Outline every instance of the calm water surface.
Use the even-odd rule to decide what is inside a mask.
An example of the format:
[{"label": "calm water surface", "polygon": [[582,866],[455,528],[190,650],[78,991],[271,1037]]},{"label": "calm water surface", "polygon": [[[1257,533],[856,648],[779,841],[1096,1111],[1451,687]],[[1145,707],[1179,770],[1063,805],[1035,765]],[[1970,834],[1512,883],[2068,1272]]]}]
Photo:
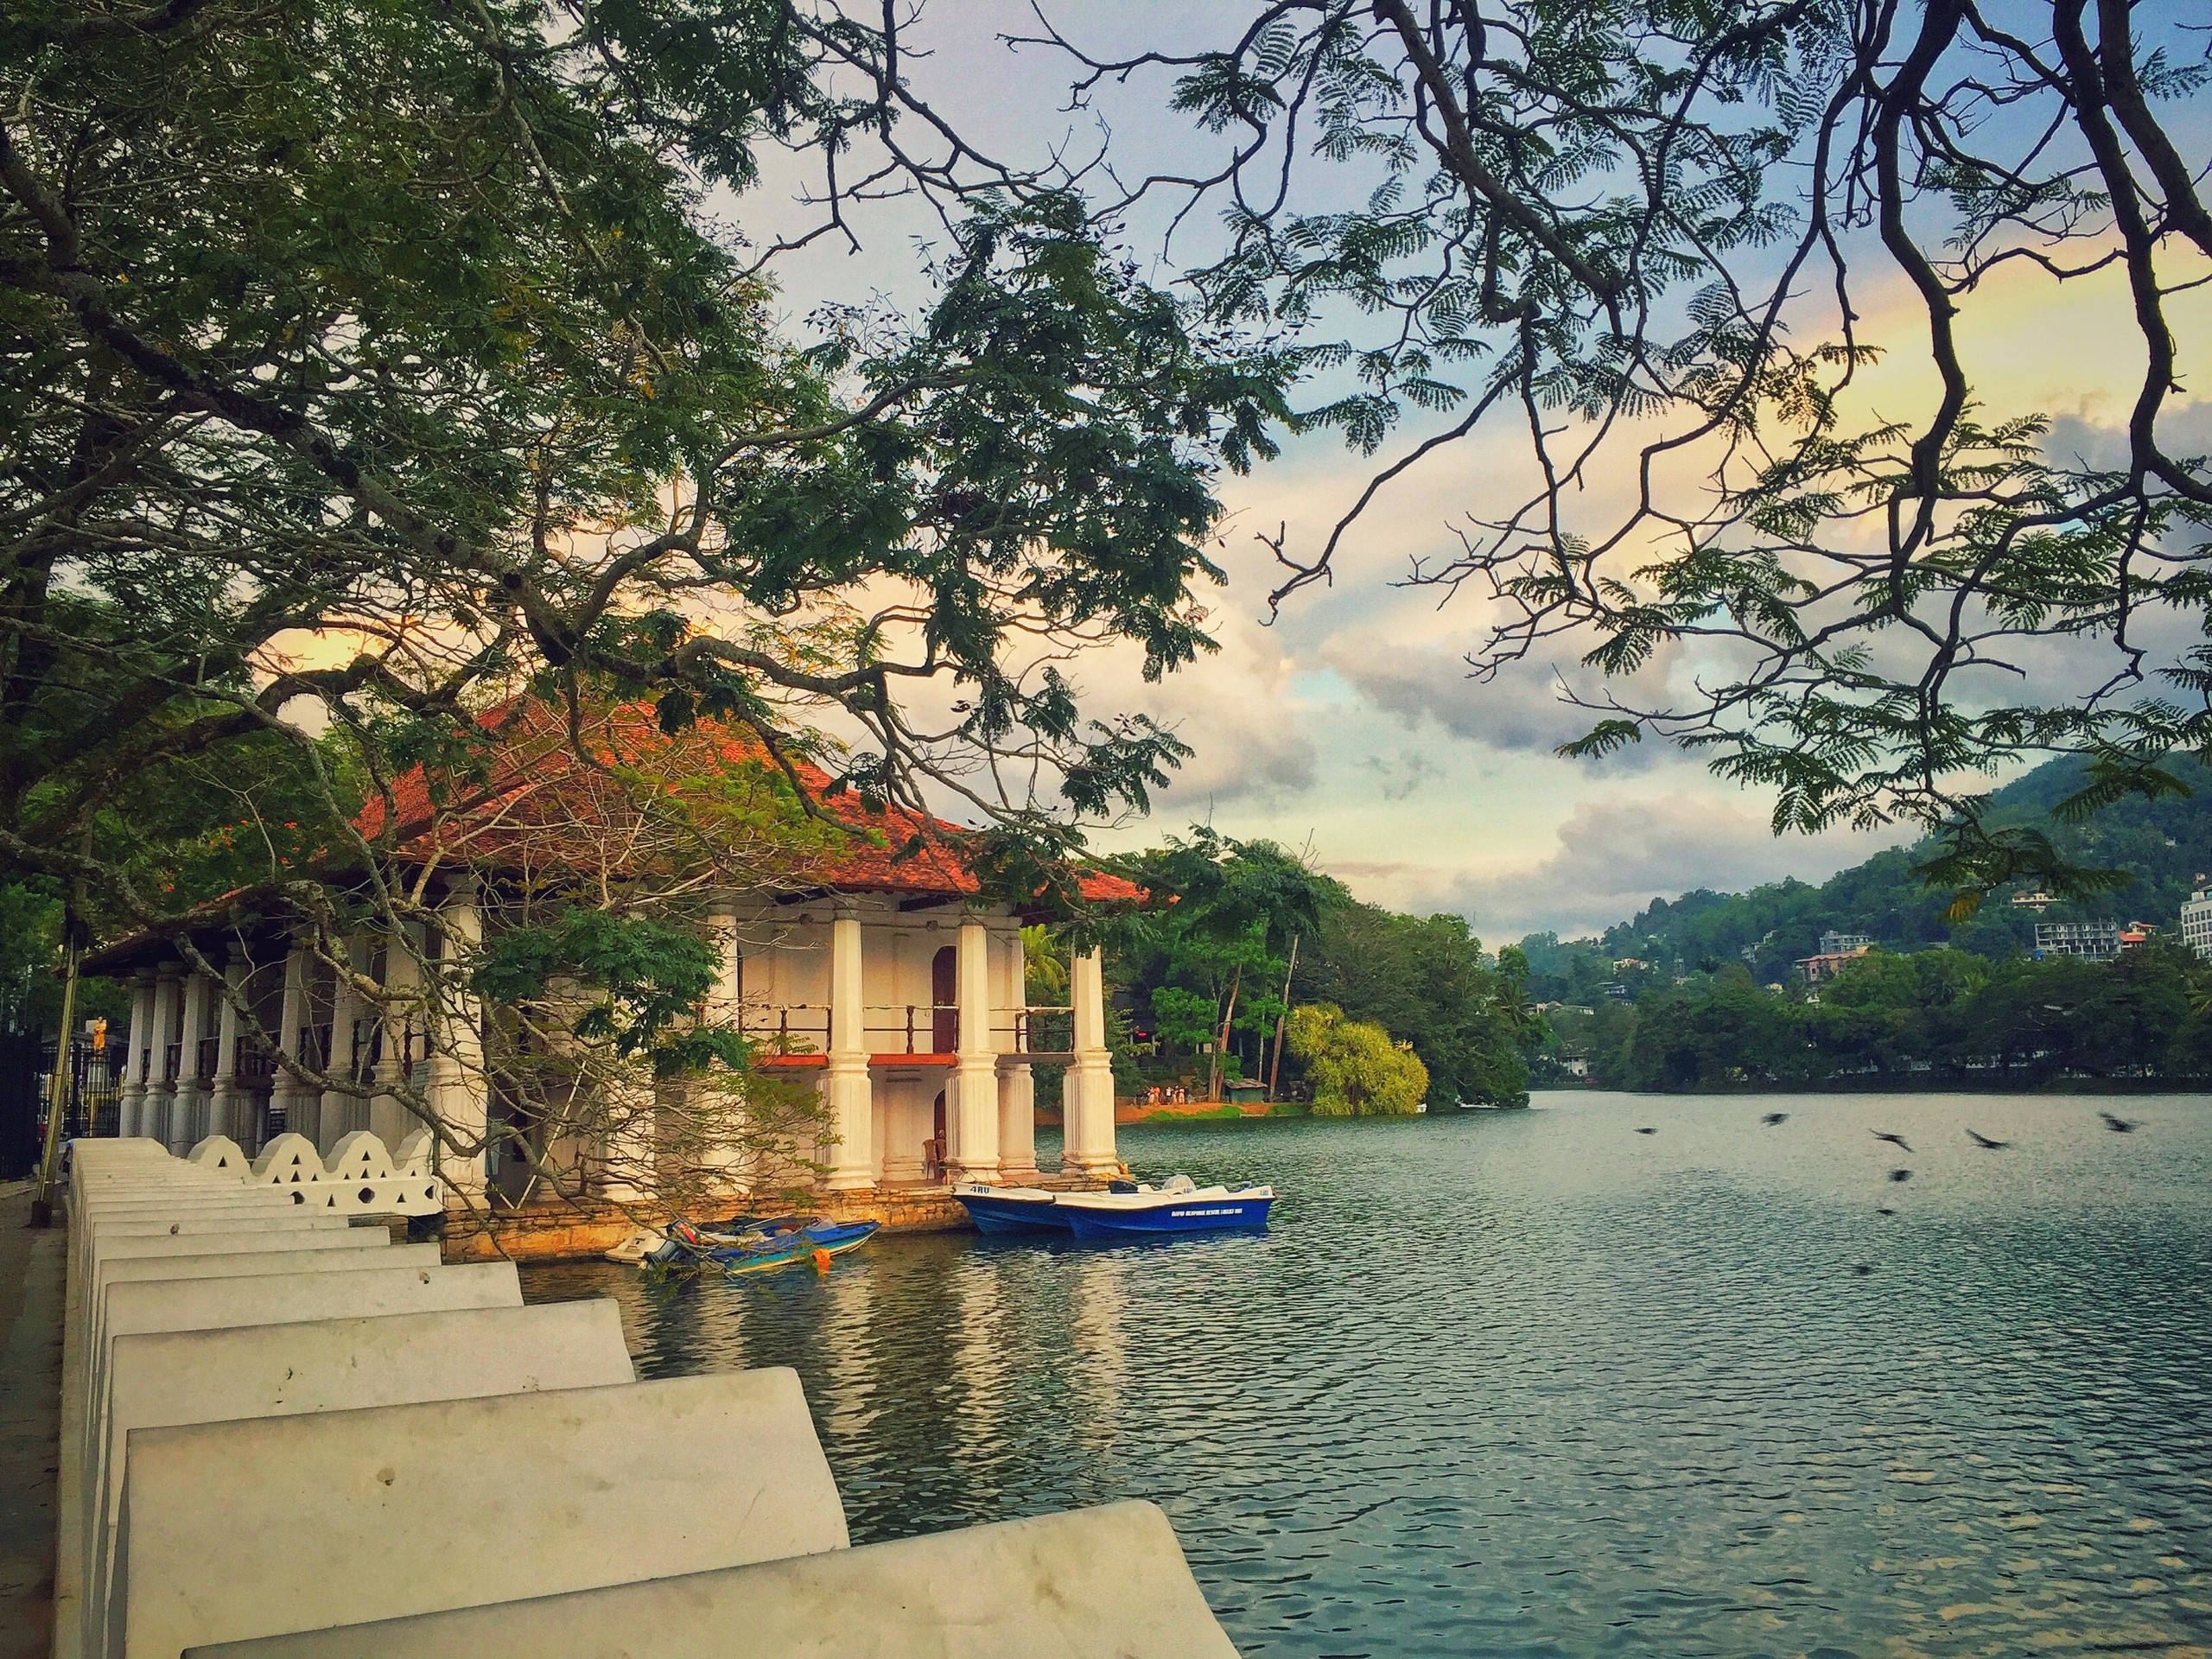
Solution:
[{"label": "calm water surface", "polygon": [[[877,1242],[831,1272],[649,1291],[635,1271],[594,1264],[533,1270],[531,1299],[613,1294],[645,1376],[785,1364],[799,1370],[859,1542],[1135,1495],[1167,1509],[1213,1606],[1247,1656],[2202,1653],[2212,1627],[2212,1100],[1849,1096],[1662,1100],[1593,1094],[1542,1095],[1531,1112],[1350,1123],[1300,1121],[1122,1131],[1122,1153],[1141,1173],[1272,1179],[1283,1195],[1271,1235],[1105,1249],[947,1237]],[[2133,1135],[2107,1132],[2098,1106],[2140,1122]],[[1985,1153],[1967,1141],[1967,1125],[2015,1146]],[[1904,1134],[1910,1155],[1872,1138],[1874,1127]]]}]

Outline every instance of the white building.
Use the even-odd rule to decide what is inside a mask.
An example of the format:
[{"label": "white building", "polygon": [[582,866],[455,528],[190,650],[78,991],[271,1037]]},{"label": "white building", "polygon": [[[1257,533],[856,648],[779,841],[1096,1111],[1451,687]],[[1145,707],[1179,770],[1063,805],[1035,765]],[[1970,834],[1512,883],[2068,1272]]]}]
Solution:
[{"label": "white building", "polygon": [[1864,954],[1871,949],[1874,942],[1871,936],[1828,931],[1820,935],[1819,955],[1841,957]]},{"label": "white building", "polygon": [[2117,922],[2107,920],[2087,922],[2037,922],[2035,926],[2035,953],[2037,957],[2067,956],[2092,960],[2111,960],[2118,956],[2122,947],[2121,931]]},{"label": "white building", "polygon": [[[1070,963],[1070,1003],[1045,1008],[1027,1004],[1020,911],[983,898],[957,827],[911,814],[867,810],[844,795],[834,815],[875,833],[770,886],[709,888],[696,905],[722,963],[709,1014],[760,1042],[761,1070],[814,1083],[825,1106],[830,1134],[816,1151],[824,1190],[849,1193],[1034,1177],[1034,1065],[1063,1066],[1064,1172],[1096,1176],[1119,1171],[1101,954],[1090,949]],[[283,1052],[362,1084],[405,1076],[463,1135],[491,1139],[493,1154],[437,1171],[460,1195],[519,1194],[496,1152],[503,1105],[481,1063],[484,1014],[472,1006],[440,1033],[385,1030],[376,1007],[298,942],[281,918],[238,913],[194,931],[194,946],[234,986],[251,1020],[170,940],[141,936],[95,952],[86,971],[126,978],[135,988],[118,1132],[154,1136],[181,1154],[210,1134],[227,1135],[251,1154],[280,1128],[306,1135],[325,1155],[350,1131],[368,1129],[393,1151],[419,1122],[396,1094],[310,1091],[247,1036],[252,1026],[273,1034]],[[350,940],[353,969],[380,987],[474,944],[499,925],[499,895],[543,855],[517,803],[535,798],[539,823],[565,834],[579,823],[578,791],[560,786],[557,754],[516,764],[459,818],[414,808],[429,798],[423,781],[402,779],[398,861],[424,871],[438,921],[398,950],[365,930]],[[1109,902],[1139,896],[1117,878],[1081,876],[1085,896]],[[569,1149],[575,1167],[609,1161],[602,1147]],[[626,1178],[603,1186],[606,1198],[646,1197]]]},{"label": "white building", "polygon": [[2180,927],[2184,944],[2200,958],[2212,958],[2212,896],[2208,896],[2207,879],[2200,875],[2190,899],[2180,908]]}]

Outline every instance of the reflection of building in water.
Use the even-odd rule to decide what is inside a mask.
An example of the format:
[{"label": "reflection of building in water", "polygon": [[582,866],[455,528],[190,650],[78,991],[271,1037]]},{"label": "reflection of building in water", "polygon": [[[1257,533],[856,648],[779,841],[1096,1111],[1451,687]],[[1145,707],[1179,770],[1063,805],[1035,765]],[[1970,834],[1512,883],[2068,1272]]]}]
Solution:
[{"label": "reflection of building in water", "polygon": [[950,1283],[948,1377],[956,1387],[948,1427],[952,1460],[962,1467],[976,1489],[969,1496],[988,1506],[1000,1497],[993,1471],[1013,1426],[1006,1421],[1008,1410],[1019,1408],[1014,1363],[1031,1348],[1009,1332],[1014,1304],[1004,1294],[1001,1275],[1019,1269],[1010,1254],[990,1252],[966,1257],[957,1265]]},{"label": "reflection of building in water", "polygon": [[1068,1382],[1072,1399],[1067,1418],[1071,1438],[1085,1451],[1096,1453],[1109,1451],[1118,1434],[1129,1380],[1125,1329],[1127,1295],[1124,1279],[1132,1253],[1125,1251],[1077,1251],[1063,1258],[1068,1280],[1071,1345],[1075,1361]]}]

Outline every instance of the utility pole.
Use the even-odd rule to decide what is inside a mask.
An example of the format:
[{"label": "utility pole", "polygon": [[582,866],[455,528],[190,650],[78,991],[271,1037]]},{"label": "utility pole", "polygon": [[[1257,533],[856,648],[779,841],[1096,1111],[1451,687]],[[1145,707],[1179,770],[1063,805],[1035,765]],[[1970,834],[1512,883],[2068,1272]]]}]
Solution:
[{"label": "utility pole", "polygon": [[65,985],[54,1064],[49,1077],[48,1105],[37,1192],[31,1207],[31,1226],[43,1229],[52,1224],[54,1193],[58,1184],[61,1130],[73,1084],[73,1030],[75,1003],[83,943],[81,926],[73,904],[64,910]]}]

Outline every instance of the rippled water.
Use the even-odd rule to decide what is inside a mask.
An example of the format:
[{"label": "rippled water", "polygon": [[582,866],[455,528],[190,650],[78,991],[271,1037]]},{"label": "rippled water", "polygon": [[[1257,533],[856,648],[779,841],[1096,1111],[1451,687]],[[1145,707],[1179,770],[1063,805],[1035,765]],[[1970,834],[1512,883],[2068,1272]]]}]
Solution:
[{"label": "rippled water", "polygon": [[[1166,1507],[1211,1603],[1246,1655],[1872,1655],[2202,1651],[2212,1624],[2212,1100],[1866,1096],[1683,1100],[1543,1094],[1531,1112],[1346,1123],[1294,1120],[1122,1131],[1123,1153],[1141,1173],[1273,1179],[1283,1194],[1272,1234],[1106,1250],[947,1237],[880,1240],[833,1269],[651,1293],[633,1271],[594,1264],[533,1270],[531,1299],[613,1293],[645,1375],[790,1363],[802,1375],[859,1542],[1135,1495]],[[2101,1127],[2100,1106],[2141,1123],[2125,1136]],[[1875,1127],[1904,1134],[1910,1155],[1872,1138]],[[2016,1146],[1978,1150],[1965,1127]]]}]

